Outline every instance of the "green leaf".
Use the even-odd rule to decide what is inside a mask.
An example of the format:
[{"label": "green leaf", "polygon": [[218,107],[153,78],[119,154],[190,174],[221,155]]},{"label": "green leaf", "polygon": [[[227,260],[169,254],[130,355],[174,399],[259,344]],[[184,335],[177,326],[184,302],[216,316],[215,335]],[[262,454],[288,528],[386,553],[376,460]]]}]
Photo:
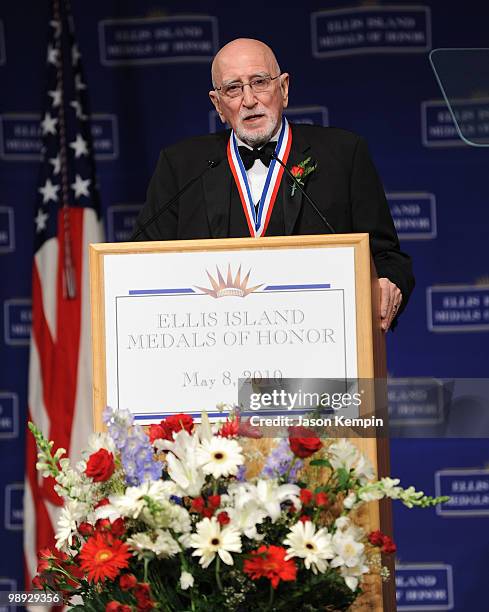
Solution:
[{"label": "green leaf", "polygon": [[332,466],[328,459],[315,459],[311,461],[310,462],[309,466],[320,467],[325,467],[332,468]]},{"label": "green leaf", "polygon": [[346,488],[348,483],[350,479],[350,473],[344,468],[341,467],[337,469],[336,474],[337,478],[338,486],[343,489]]}]

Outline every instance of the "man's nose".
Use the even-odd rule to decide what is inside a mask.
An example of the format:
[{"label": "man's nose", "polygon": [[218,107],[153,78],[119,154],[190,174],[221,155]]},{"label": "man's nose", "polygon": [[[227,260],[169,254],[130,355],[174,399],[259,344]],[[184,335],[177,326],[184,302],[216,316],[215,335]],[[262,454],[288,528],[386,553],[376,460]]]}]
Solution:
[{"label": "man's nose", "polygon": [[243,97],[242,102],[245,107],[249,108],[254,106],[257,102],[255,95],[250,85],[248,84],[247,84],[243,86]]}]

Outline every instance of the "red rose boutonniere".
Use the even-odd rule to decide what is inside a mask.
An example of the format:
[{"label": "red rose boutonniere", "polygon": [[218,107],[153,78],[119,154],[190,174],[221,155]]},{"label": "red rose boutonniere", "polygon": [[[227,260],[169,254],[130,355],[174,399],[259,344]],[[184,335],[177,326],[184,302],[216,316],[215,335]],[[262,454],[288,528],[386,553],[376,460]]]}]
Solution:
[{"label": "red rose boutonniere", "polygon": [[[303,187],[305,182],[305,178],[310,174],[316,170],[317,164],[311,161],[311,157],[309,157],[291,168],[291,173],[300,185]],[[291,196],[293,197],[297,188],[297,183],[293,181],[291,192]]]}]

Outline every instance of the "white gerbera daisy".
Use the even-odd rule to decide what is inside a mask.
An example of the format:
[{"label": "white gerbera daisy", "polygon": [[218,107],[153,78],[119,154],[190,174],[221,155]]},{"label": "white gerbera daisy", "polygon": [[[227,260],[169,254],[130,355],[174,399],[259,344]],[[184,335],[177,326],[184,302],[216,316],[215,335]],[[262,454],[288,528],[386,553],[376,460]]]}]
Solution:
[{"label": "white gerbera daisy", "polygon": [[238,467],[244,463],[244,458],[242,454],[242,449],[236,440],[229,439],[222,437],[215,437],[202,441],[196,452],[197,461],[202,470],[206,474],[210,474],[216,479],[222,476],[236,475],[238,471]]},{"label": "white gerbera daisy", "polygon": [[212,517],[211,519],[205,518],[196,525],[197,533],[193,533],[190,537],[190,546],[196,549],[191,555],[200,557],[199,564],[206,569],[218,554],[222,561],[228,565],[233,565],[234,563],[230,552],[241,552],[241,541],[239,531],[229,524],[222,529],[216,518]]},{"label": "white gerbera daisy", "polygon": [[299,522],[294,525],[285,539],[284,544],[288,546],[286,560],[295,557],[303,558],[305,567],[312,570],[315,574],[325,572],[328,566],[327,559],[332,559],[335,555],[332,546],[332,537],[325,528],[321,528],[316,533],[316,526],[310,521],[305,522]]}]

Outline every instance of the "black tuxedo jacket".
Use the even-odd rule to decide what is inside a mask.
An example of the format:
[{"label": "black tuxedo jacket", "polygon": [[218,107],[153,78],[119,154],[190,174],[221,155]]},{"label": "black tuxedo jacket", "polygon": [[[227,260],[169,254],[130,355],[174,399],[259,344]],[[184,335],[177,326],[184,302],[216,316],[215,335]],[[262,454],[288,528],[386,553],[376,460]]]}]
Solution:
[{"label": "black tuxedo jacket", "polygon": [[[305,189],[337,233],[368,232],[370,236],[370,246],[379,278],[387,277],[400,288],[403,298],[400,311],[405,307],[414,284],[410,258],[400,250],[398,239],[379,177],[369,155],[365,141],[355,134],[341,129],[292,124],[292,145],[287,164],[289,168],[310,157],[318,166],[305,180]],[[160,240],[241,237],[250,237],[235,183],[227,160],[226,151],[229,131],[188,139],[162,150],[157,166],[148,188],[146,203],[137,220],[136,231],[188,182],[203,171],[210,160],[219,161],[218,165],[205,173],[200,181],[196,181],[173,206],[147,226],[134,240]],[[323,222],[298,189],[291,195],[291,180],[284,174],[266,235],[299,235],[329,233]]]}]

